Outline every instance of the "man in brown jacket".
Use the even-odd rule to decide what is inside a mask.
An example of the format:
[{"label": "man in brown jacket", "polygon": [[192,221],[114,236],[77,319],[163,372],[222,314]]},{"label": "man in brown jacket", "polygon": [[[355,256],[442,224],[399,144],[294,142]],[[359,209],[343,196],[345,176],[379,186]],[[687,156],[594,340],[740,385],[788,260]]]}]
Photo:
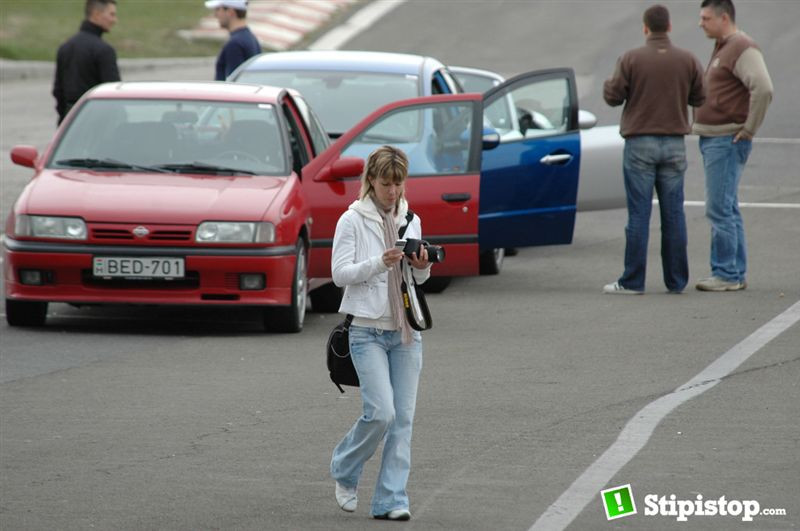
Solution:
[{"label": "man in brown jacket", "polygon": [[693,133],[700,135],[699,145],[703,157],[706,179],[706,214],[711,223],[710,277],[697,282],[696,289],[703,291],[738,291],[746,288],[747,257],[743,222],[738,206],[737,191],[742,172],[752,147],[752,139],[763,120],[773,92],[773,86],[761,52],[751,38],[737,29],[735,22],[735,10],[731,0],[703,0],[701,5],[700,26],[708,37],[716,40],[705,78],[708,94],[707,102],[696,111]]},{"label": "man in brown jacket", "polygon": [[613,76],[604,83],[604,100],[613,107],[624,103],[619,133],[625,138],[623,168],[628,210],[628,222],[626,228],[625,270],[617,281],[604,286],[603,291],[609,294],[640,294],[644,293],[650,214],[654,187],[658,195],[661,220],[661,252],[664,283],[670,293],[681,293],[688,281],[687,234],[683,207],[684,195],[684,174],[687,166],[684,136],[689,133],[688,105],[699,107],[705,100],[702,66],[693,54],[672,45],[667,34],[671,29],[668,9],[656,4],[644,12],[645,46],[628,51],[618,61]]}]

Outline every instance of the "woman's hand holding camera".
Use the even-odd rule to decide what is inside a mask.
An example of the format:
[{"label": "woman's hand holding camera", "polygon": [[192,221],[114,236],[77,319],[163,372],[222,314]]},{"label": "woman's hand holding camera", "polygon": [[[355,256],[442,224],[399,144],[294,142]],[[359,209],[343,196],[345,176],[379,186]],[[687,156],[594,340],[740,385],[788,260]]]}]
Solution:
[{"label": "woman's hand holding camera", "polygon": [[[382,256],[383,263],[388,268],[390,268],[401,261],[404,255],[403,251],[396,247],[394,247],[385,251]],[[415,252],[408,256],[409,261],[412,266],[418,269],[425,269],[429,264],[427,251],[424,246],[420,246],[420,256]]]},{"label": "woman's hand holding camera", "polygon": [[409,262],[410,262],[412,266],[418,269],[424,269],[429,266],[427,249],[423,246],[420,246],[420,255],[418,258],[416,253],[412,253],[409,258]]}]

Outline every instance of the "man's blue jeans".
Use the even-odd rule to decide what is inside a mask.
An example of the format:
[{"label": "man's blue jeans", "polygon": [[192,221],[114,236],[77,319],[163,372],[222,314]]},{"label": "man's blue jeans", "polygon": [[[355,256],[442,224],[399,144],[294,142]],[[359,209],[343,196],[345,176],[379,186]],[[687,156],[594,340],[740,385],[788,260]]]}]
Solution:
[{"label": "man's blue jeans", "polygon": [[415,331],[413,341],[407,345],[402,344],[401,332],[351,326],[349,331],[351,355],[360,381],[363,413],[334,450],[330,468],[332,477],[345,487],[353,488],[357,485],[365,462],[373,455],[380,443],[384,442],[380,469],[371,505],[371,515],[382,515],[396,509],[409,509],[409,503],[406,488],[411,462],[411,438],[418,383],[422,364],[421,334]]},{"label": "man's blue jeans", "polygon": [[687,166],[684,136],[657,136],[643,135],[626,138],[623,159],[623,168],[628,210],[628,222],[626,228],[625,271],[618,281],[623,288],[643,292],[645,284],[649,226],[652,207],[653,189],[657,191],[661,218],[661,253],[664,283],[669,291],[681,292],[688,282],[687,234],[683,203],[684,199],[684,174]]},{"label": "man's blue jeans", "polygon": [[706,214],[711,224],[711,243],[710,258],[711,274],[724,280],[732,282],[745,282],[747,267],[747,254],[743,222],[738,203],[738,187],[743,170],[752,148],[752,142],[748,140],[733,141],[734,135],[716,137],[700,137],[699,146],[703,157],[706,179]]}]

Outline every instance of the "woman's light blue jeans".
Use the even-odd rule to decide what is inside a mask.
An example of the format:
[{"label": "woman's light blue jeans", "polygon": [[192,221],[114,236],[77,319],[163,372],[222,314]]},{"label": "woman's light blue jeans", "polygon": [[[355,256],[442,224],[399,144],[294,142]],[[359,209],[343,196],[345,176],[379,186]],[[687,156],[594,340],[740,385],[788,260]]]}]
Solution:
[{"label": "woman's light blue jeans", "polygon": [[422,365],[421,333],[415,331],[413,342],[403,346],[400,332],[353,326],[349,331],[351,355],[360,380],[363,414],[334,450],[330,468],[332,477],[343,486],[350,488],[357,486],[364,464],[374,453],[382,440],[384,444],[379,474],[371,503],[371,515],[382,515],[396,509],[409,509],[409,502],[406,490],[411,461],[411,438],[419,377]]},{"label": "woman's light blue jeans", "polygon": [[654,188],[658,195],[661,220],[661,252],[664,283],[669,291],[681,292],[688,282],[687,234],[684,210],[684,176],[687,165],[684,136],[646,136],[626,137],[623,158],[623,169],[628,211],[628,222],[626,228],[625,271],[618,281],[625,288],[636,291],[643,291],[645,287],[646,266],[653,193]]},{"label": "woman's light blue jeans", "polygon": [[745,282],[747,268],[747,253],[743,222],[738,203],[738,187],[744,167],[752,149],[752,142],[748,140],[733,141],[734,135],[716,137],[700,137],[699,146],[702,154],[706,178],[706,215],[711,224],[711,241],[710,258],[711,274],[730,282]]}]

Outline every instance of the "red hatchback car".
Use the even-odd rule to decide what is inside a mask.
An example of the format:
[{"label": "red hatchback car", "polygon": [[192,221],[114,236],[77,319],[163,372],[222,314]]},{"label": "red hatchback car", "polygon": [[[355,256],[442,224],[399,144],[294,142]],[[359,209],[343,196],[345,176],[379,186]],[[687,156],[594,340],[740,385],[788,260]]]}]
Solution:
[{"label": "red hatchback car", "polygon": [[[31,145],[12,148],[12,161],[36,170],[7,219],[4,249],[6,316],[10,325],[36,326],[45,323],[49,301],[82,304],[159,304],[251,306],[261,308],[267,329],[295,332],[302,328],[308,297],[317,311],[337,311],[341,293],[329,284],[309,293],[309,281],[329,281],[331,250],[336,221],[358,194],[364,157],[383,143],[401,147],[409,156],[408,201],[423,220],[423,237],[446,248],[447,259],[433,268],[434,277],[478,275],[485,250],[571,242],[574,225],[580,154],[576,90],[572,70],[562,69],[521,75],[486,94],[438,95],[394,102],[375,111],[331,143],[301,95],[288,89],[233,83],[117,83],[98,86],[84,96],[63,123],[41,157]],[[538,97],[553,120],[553,129],[509,140],[489,125],[494,107],[504,105],[507,97]]]},{"label": "red hatchback car", "polygon": [[[250,305],[264,307],[264,323],[270,330],[300,331],[306,306],[311,213],[299,179],[301,167],[328,146],[328,138],[302,98],[296,93],[275,88],[217,83],[123,83],[102,85],[88,94],[60,128],[53,142],[40,158],[31,146],[16,146],[11,153],[14,163],[34,168],[37,174],[22,193],[7,221],[5,246],[6,314],[10,325],[42,325],[49,301],[83,304],[105,303]],[[358,175],[359,164],[349,173]]]}]

